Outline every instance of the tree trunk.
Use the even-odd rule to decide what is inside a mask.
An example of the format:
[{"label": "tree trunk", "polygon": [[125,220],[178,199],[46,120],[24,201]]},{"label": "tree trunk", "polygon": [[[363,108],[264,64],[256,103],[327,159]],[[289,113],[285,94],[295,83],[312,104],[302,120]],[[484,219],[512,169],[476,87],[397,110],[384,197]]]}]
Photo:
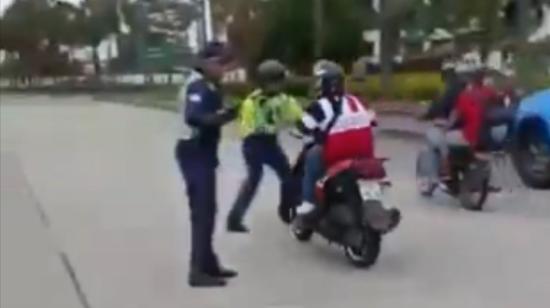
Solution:
[{"label": "tree trunk", "polygon": [[101,65],[98,52],[98,46],[93,46],[92,49],[92,54],[93,60],[94,70],[96,77],[97,77],[101,76],[102,72]]},{"label": "tree trunk", "polygon": [[381,1],[380,5],[381,13],[380,25],[381,37],[381,53],[380,57],[381,73],[381,87],[383,98],[391,98],[393,87],[392,83],[393,67],[393,61],[399,37],[399,28],[394,19],[388,16],[389,14],[386,1]]},{"label": "tree trunk", "polygon": [[323,48],[324,44],[323,35],[323,21],[324,17],[323,2],[322,0],[314,0],[313,4],[314,6],[313,14],[314,30],[314,58],[318,60],[322,58],[323,54]]},{"label": "tree trunk", "polygon": [[481,47],[481,51],[482,59],[486,60],[492,48],[494,43],[499,39],[499,35],[501,31],[501,26],[502,21],[498,13],[501,7],[501,3],[497,1],[489,1],[484,4],[483,10],[484,10],[481,14],[482,23],[481,24],[483,29],[485,29],[482,35]]},{"label": "tree trunk", "polygon": [[529,33],[529,20],[530,0],[516,0],[517,6],[517,24],[518,26],[517,31],[518,39],[522,41],[526,41]]},{"label": "tree trunk", "polygon": [[397,35],[395,35],[396,29],[390,29],[394,27],[386,26],[382,32],[381,41],[381,85],[382,93],[385,98],[388,98],[392,96],[393,90],[392,78],[393,74],[393,61],[395,53],[395,47],[397,40]]}]

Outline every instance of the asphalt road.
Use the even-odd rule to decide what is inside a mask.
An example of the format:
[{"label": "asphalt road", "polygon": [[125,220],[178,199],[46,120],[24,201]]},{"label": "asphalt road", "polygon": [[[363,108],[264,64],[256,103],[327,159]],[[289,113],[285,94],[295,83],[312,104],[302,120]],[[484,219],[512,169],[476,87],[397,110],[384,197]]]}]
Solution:
[{"label": "asphalt road", "polygon": [[[496,307],[548,307],[550,300],[550,192],[532,191],[519,186],[509,170],[497,174],[497,179],[514,189],[491,197],[484,213],[473,213],[460,209],[455,201],[441,195],[429,201],[416,196],[414,177],[414,157],[421,144],[413,138],[381,133],[378,139],[379,155],[390,157],[389,170],[394,186],[387,196],[387,203],[402,209],[404,219],[399,229],[385,239],[378,263],[369,270],[359,270],[348,265],[341,251],[318,238],[309,244],[300,244],[291,239],[287,230],[276,218],[277,183],[272,173],[268,172],[248,218],[253,231],[249,236],[229,235],[223,229],[223,221],[244,173],[238,141],[232,128],[228,129],[221,148],[222,165],[219,171],[219,226],[216,237],[216,246],[226,264],[239,270],[241,275],[226,288],[217,290],[192,290],[186,284],[189,243],[189,225],[184,190],[173,157],[173,145],[177,134],[178,116],[172,113],[94,102],[89,97],[5,96],[1,97],[1,303],[2,308],[172,308],[181,307],[199,308],[237,307],[241,308],[423,307]],[[285,146],[292,157],[299,150],[299,142],[285,138]]]}]

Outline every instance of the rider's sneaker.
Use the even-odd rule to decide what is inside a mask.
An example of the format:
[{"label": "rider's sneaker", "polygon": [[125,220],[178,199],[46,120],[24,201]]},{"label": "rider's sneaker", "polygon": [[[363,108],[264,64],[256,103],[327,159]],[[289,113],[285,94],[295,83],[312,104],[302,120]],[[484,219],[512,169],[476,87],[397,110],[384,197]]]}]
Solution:
[{"label": "rider's sneaker", "polygon": [[305,215],[313,212],[315,208],[315,205],[309,202],[305,201],[297,207],[296,211],[297,215]]},{"label": "rider's sneaker", "polygon": [[437,188],[437,182],[435,182],[428,178],[424,178],[426,179],[420,179],[418,183],[418,187],[420,192],[422,196],[427,197],[431,197],[433,193],[435,188]]}]

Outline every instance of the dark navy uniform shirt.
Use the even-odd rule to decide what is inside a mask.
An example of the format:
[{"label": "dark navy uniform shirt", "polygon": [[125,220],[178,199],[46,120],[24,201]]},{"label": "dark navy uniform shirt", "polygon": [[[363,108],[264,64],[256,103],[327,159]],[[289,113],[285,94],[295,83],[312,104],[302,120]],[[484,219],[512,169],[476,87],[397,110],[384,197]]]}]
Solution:
[{"label": "dark navy uniform shirt", "polygon": [[222,95],[217,85],[207,81],[199,72],[194,72],[189,82],[184,90],[184,106],[183,110],[184,116],[184,121],[191,129],[191,135],[190,139],[196,142],[201,156],[202,155],[216,165],[218,164],[218,154],[217,156],[218,147],[221,136],[221,125],[206,124],[203,119],[209,115],[217,113],[223,108],[222,101]]}]

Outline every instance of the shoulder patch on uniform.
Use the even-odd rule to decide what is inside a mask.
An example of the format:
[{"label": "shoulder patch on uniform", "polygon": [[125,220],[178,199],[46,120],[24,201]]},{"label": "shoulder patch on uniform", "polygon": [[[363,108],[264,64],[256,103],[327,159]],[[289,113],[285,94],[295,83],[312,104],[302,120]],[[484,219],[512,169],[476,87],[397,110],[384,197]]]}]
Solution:
[{"label": "shoulder patch on uniform", "polygon": [[194,103],[198,103],[202,101],[202,98],[200,94],[192,93],[194,94],[189,94],[188,97],[188,101]]}]

